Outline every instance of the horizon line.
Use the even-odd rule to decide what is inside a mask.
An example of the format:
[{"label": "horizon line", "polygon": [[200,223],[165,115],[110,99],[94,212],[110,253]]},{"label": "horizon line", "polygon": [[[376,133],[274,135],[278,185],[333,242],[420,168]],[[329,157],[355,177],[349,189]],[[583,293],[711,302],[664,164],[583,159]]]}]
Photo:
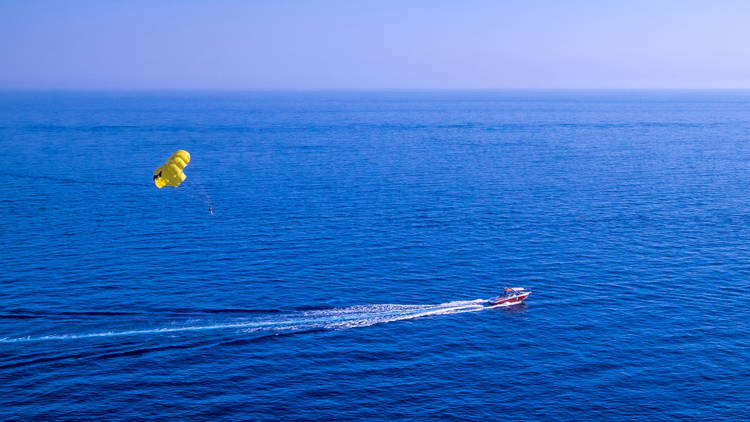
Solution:
[{"label": "horizon line", "polygon": [[750,91],[750,87],[658,87],[641,88],[623,87],[603,87],[581,88],[572,87],[556,88],[538,88],[532,87],[510,88],[82,88],[78,87],[68,88],[40,88],[18,87],[0,87],[0,92],[280,92],[385,92],[512,92],[551,92],[580,91],[600,92],[609,91],[629,91],[633,92],[656,91]]}]

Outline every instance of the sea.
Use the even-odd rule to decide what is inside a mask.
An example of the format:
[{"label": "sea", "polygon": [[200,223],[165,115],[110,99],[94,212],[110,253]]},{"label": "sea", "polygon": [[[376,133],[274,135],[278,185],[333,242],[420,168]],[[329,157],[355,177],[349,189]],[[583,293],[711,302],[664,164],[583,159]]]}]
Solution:
[{"label": "sea", "polygon": [[[0,420],[389,420],[477,420],[570,421],[609,420],[750,420],[750,91],[421,91],[179,92],[4,91],[0,93]],[[159,190],[152,182],[153,171],[179,148],[191,153],[185,183]],[[486,303],[506,287],[524,287],[532,292],[524,304],[497,308]]]}]

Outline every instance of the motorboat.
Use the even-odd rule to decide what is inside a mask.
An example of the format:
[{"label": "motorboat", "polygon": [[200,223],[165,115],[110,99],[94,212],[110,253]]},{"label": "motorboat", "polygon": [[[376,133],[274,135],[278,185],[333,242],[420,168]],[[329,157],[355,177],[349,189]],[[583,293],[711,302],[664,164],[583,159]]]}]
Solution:
[{"label": "motorboat", "polygon": [[527,291],[522,287],[515,287],[511,288],[505,287],[503,294],[493,298],[489,300],[489,304],[493,306],[500,305],[512,305],[521,303],[524,300],[531,294],[531,291]]}]

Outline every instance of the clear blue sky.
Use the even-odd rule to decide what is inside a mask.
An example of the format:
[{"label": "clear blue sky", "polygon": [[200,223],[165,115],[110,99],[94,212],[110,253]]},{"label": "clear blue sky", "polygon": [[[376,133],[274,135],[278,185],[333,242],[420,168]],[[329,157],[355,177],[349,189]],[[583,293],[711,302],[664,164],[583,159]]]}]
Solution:
[{"label": "clear blue sky", "polygon": [[750,88],[750,1],[684,1],[563,1],[530,0],[464,1],[357,0],[339,1],[261,1],[185,0],[67,1],[0,0],[0,88],[67,89],[366,89],[605,88]]}]

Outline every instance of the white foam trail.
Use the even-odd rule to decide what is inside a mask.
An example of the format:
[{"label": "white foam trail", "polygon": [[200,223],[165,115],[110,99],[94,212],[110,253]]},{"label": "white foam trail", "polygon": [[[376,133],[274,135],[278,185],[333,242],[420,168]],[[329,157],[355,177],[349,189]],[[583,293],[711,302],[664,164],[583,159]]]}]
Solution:
[{"label": "white foam trail", "polygon": [[263,318],[236,320],[232,322],[144,329],[78,334],[59,334],[10,338],[0,338],[0,343],[8,343],[34,341],[67,340],[122,336],[151,335],[212,330],[241,329],[247,332],[268,331],[292,331],[317,328],[328,329],[345,329],[430,316],[476,312],[497,307],[488,305],[486,298],[466,301],[454,301],[441,304],[423,305],[400,305],[392,304],[364,305],[315,311],[295,312]]}]

